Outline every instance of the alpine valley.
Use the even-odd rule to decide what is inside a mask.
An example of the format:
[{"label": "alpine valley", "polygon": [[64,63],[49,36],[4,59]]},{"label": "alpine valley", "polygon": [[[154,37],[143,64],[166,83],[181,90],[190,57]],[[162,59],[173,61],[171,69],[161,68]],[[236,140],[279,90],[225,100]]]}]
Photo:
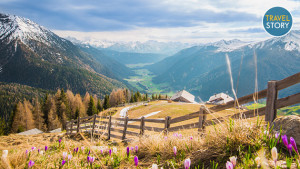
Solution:
[{"label": "alpine valley", "polygon": [[[3,88],[7,88],[9,84],[25,88],[34,93],[47,93],[43,90],[52,91],[58,89],[70,89],[75,93],[79,93],[83,95],[87,92],[94,94],[101,98],[116,88],[127,88],[131,90],[150,94],[155,93],[169,94],[184,89],[205,101],[214,93],[225,92],[232,96],[231,85],[225,55],[229,56],[233,73],[234,87],[237,91],[238,97],[255,92],[255,74],[256,70],[255,55],[257,56],[257,77],[258,90],[265,89],[268,80],[278,80],[299,72],[300,58],[300,31],[293,30],[286,36],[273,38],[259,42],[245,42],[237,39],[231,40],[222,40],[217,42],[205,44],[191,44],[176,42],[159,42],[155,41],[137,42],[89,41],[79,41],[72,37],[62,38],[49,30],[25,18],[12,15],[0,14],[0,81]],[[296,85],[283,91],[279,95],[286,95],[300,91],[300,86]],[[1,112],[6,112],[3,107]]]}]

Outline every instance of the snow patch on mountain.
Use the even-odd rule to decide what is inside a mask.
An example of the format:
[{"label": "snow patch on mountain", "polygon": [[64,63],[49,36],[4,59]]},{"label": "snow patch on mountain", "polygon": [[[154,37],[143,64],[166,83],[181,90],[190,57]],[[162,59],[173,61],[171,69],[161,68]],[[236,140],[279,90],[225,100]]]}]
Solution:
[{"label": "snow patch on mountain", "polygon": [[[2,14],[0,12],[0,40],[5,41],[9,43],[13,41],[19,40],[25,44],[30,47],[30,41],[34,40],[45,44],[49,46],[52,45],[56,45],[60,47],[61,46],[59,42],[58,41],[59,38],[54,33],[47,29],[28,19],[19,16]],[[64,41],[64,38],[60,40]]]}]

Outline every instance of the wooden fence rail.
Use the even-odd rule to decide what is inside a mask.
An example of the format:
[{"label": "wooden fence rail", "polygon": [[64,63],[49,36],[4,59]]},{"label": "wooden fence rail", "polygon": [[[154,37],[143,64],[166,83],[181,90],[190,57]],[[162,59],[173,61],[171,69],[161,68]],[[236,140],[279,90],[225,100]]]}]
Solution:
[{"label": "wooden fence rail", "polygon": [[[192,129],[197,128],[199,132],[203,132],[207,126],[224,122],[228,118],[234,119],[245,118],[252,118],[252,117],[265,115],[265,121],[269,123],[273,122],[276,117],[277,109],[278,109],[300,103],[300,92],[283,98],[277,99],[278,91],[294,85],[300,83],[300,72],[279,81],[269,81],[267,89],[245,96],[241,97],[234,101],[231,101],[222,105],[217,105],[208,109],[203,105],[201,106],[199,111],[178,117],[172,119],[168,116],[163,119],[147,119],[143,117],[136,119],[132,119],[127,117],[123,118],[119,118],[108,116],[102,116],[96,115],[79,118],[67,122],[66,126],[67,130],[67,134],[74,134],[84,130],[91,133],[93,135],[98,134],[106,136],[108,140],[112,137],[122,140],[126,140],[126,135],[135,136],[141,136],[145,134],[145,130],[151,131],[168,133],[186,129]],[[214,118],[214,119],[207,120],[207,114],[209,114],[235,107],[237,102],[241,105],[246,103],[253,102],[254,95],[255,93],[256,99],[266,98],[266,106],[255,110],[249,110],[241,113],[237,113],[223,117]],[[192,119],[198,118],[197,122],[172,127],[170,125]],[[144,124],[148,122],[160,124],[164,124],[163,128],[147,126]],[[139,130],[139,132],[128,131],[128,129],[132,129]],[[139,122],[139,125],[130,124],[130,122]],[[116,135],[111,133],[113,131],[122,135]]]}]

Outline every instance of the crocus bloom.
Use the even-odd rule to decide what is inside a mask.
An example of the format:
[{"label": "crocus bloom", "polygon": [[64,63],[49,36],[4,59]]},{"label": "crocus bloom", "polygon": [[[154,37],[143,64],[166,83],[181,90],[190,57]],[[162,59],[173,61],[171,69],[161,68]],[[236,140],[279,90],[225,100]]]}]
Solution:
[{"label": "crocus bloom", "polygon": [[130,149],[128,146],[126,149],[127,153],[127,157],[129,157]]},{"label": "crocus bloom", "polygon": [[100,150],[101,154],[103,154],[103,150],[102,149]]},{"label": "crocus bloom", "polygon": [[131,147],[131,151],[134,151],[134,147]]},{"label": "crocus bloom", "polygon": [[158,169],[158,165],[156,164],[152,164],[152,168],[150,169]]},{"label": "crocus bloom", "polygon": [[179,134],[178,137],[181,138],[182,138],[182,134]]},{"label": "crocus bloom", "polygon": [[136,155],[134,158],[135,165],[138,166],[138,157]]},{"label": "crocus bloom", "polygon": [[90,163],[92,164],[95,160],[95,158],[94,157],[90,157],[89,160]]},{"label": "crocus bloom", "polygon": [[270,134],[269,133],[269,131],[265,130],[264,133],[266,135]]},{"label": "crocus bloom", "polygon": [[256,156],[255,161],[258,166],[260,166],[261,163],[260,158],[261,157],[257,157]]},{"label": "crocus bloom", "polygon": [[59,145],[61,143],[61,139],[59,139]]},{"label": "crocus bloom", "polygon": [[111,156],[112,152],[111,148],[109,151],[109,155]]},{"label": "crocus bloom", "polygon": [[8,150],[3,150],[2,154],[2,158],[7,158],[8,154]]},{"label": "crocus bloom", "polygon": [[28,150],[25,151],[26,157],[28,156]]},{"label": "crocus bloom", "polygon": [[278,138],[280,134],[281,133],[275,133],[275,138],[278,139]]},{"label": "crocus bloom", "polygon": [[166,135],[164,138],[165,142],[168,138]]},{"label": "crocus bloom", "polygon": [[63,166],[66,162],[67,161],[63,160],[62,161],[61,165]]},{"label": "crocus bloom", "polygon": [[173,150],[175,156],[176,158],[177,150],[176,145],[175,147],[174,145]]},{"label": "crocus bloom", "polygon": [[232,163],[228,161],[227,161],[226,165],[226,169],[233,169],[234,167]]},{"label": "crocus bloom", "polygon": [[90,155],[90,151],[89,149],[88,155]]},{"label": "crocus bloom", "polygon": [[288,147],[287,147],[290,154],[292,157],[292,152],[293,148],[292,144],[289,144]]},{"label": "crocus bloom", "polygon": [[37,147],[35,147],[30,148],[32,149],[33,152],[36,148]]},{"label": "crocus bloom", "polygon": [[45,154],[43,153],[45,152],[41,150],[39,153],[41,155]]},{"label": "crocus bloom", "polygon": [[276,147],[273,147],[271,151],[272,157],[275,163],[275,166],[277,161],[278,156],[277,149]]},{"label": "crocus bloom", "polygon": [[45,146],[45,151],[49,150],[48,149],[48,146]]},{"label": "crocus bloom", "polygon": [[82,145],[81,149],[83,153],[84,150],[84,147]]},{"label": "crocus bloom", "polygon": [[67,155],[67,152],[63,152],[63,157],[64,161]]},{"label": "crocus bloom", "polygon": [[135,150],[137,154],[138,152],[138,146],[135,146]]},{"label": "crocus bloom", "polygon": [[233,156],[229,158],[231,163],[232,163],[235,168],[236,164],[237,158],[234,156]]},{"label": "crocus bloom", "polygon": [[40,151],[40,149],[38,149],[38,154]]},{"label": "crocus bloom", "polygon": [[290,142],[295,151],[299,154],[297,147],[296,142],[293,137],[290,137]]},{"label": "crocus bloom", "polygon": [[72,156],[70,153],[68,156],[68,161],[71,160]]},{"label": "crocus bloom", "polygon": [[282,138],[282,140],[285,146],[288,147],[288,139],[286,135],[283,135]]},{"label": "crocus bloom", "polygon": [[28,164],[28,168],[30,168],[34,165],[34,161],[30,160]]},{"label": "crocus bloom", "polygon": [[89,164],[90,160],[90,157],[88,155],[87,157],[87,161]]},{"label": "crocus bloom", "polygon": [[193,136],[190,136],[190,140],[193,140]]},{"label": "crocus bloom", "polygon": [[117,154],[115,153],[117,153],[117,148],[115,147],[113,147],[113,153]]},{"label": "crocus bloom", "polygon": [[190,158],[189,158],[185,160],[184,163],[184,167],[185,169],[189,169],[191,164],[191,162]]},{"label": "crocus bloom", "polygon": [[79,150],[79,149],[77,146],[76,151],[77,154]]}]

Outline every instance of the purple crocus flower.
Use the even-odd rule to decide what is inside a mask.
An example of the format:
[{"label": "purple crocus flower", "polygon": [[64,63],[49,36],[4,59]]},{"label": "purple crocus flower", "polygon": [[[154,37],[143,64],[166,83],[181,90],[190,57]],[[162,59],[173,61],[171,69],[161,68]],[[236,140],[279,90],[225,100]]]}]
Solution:
[{"label": "purple crocus flower", "polygon": [[135,146],[135,150],[137,154],[138,152],[138,146]]},{"label": "purple crocus flower", "polygon": [[61,143],[61,139],[59,139],[59,147]]},{"label": "purple crocus flower", "polygon": [[288,147],[287,147],[290,154],[292,157],[292,152],[293,148],[292,144],[289,144]]},{"label": "purple crocus flower", "polygon": [[109,155],[111,156],[112,152],[111,148],[109,151]]},{"label": "purple crocus flower", "polygon": [[67,161],[63,160],[62,159],[61,166],[65,166],[64,165],[66,162]]},{"label": "purple crocus flower", "polygon": [[227,161],[226,165],[226,169],[233,169],[234,167],[232,163],[228,161]]},{"label": "purple crocus flower", "polygon": [[131,151],[134,151],[134,147],[131,147]]},{"label": "purple crocus flower", "polygon": [[293,137],[290,137],[290,142],[292,146],[297,153],[298,155],[299,153],[297,147],[296,142]]},{"label": "purple crocus flower", "polygon": [[102,149],[100,150],[101,154],[103,154],[103,150]]},{"label": "purple crocus flower", "polygon": [[135,155],[134,160],[136,167],[138,166],[138,157],[136,156]]},{"label": "purple crocus flower", "polygon": [[36,148],[37,147],[35,147],[30,148],[32,149],[33,152]]},{"label": "purple crocus flower", "polygon": [[90,157],[88,155],[87,157],[87,162],[91,161],[90,160]]},{"label": "purple crocus flower", "polygon": [[286,135],[283,135],[282,138],[282,140],[285,146],[288,147],[288,139]]},{"label": "purple crocus flower", "polygon": [[79,150],[79,149],[77,146],[76,151],[77,154]]},{"label": "purple crocus flower", "polygon": [[28,150],[25,151],[26,157],[28,157]]},{"label": "purple crocus flower", "polygon": [[190,140],[193,140],[193,136],[190,136]]},{"label": "purple crocus flower", "polygon": [[45,151],[49,150],[48,149],[48,146],[45,146]]},{"label": "purple crocus flower", "polygon": [[173,148],[174,155],[176,158],[177,151],[177,147],[175,145]]},{"label": "purple crocus flower", "polygon": [[83,145],[81,148],[82,153],[83,152],[85,148],[84,147]]},{"label": "purple crocus flower", "polygon": [[278,138],[280,134],[281,133],[275,133],[275,138],[278,139]]},{"label": "purple crocus flower", "polygon": [[34,165],[34,161],[30,160],[28,164],[28,168],[30,168]]},{"label": "purple crocus flower", "polygon": [[70,153],[68,156],[68,161],[71,160],[72,156]]},{"label": "purple crocus flower", "polygon": [[184,167],[185,169],[189,169],[191,164],[191,162],[190,158],[189,158],[185,160],[184,163]]},{"label": "purple crocus flower", "polygon": [[89,149],[88,155],[90,155],[90,151]]},{"label": "purple crocus flower", "polygon": [[128,146],[126,149],[127,153],[127,157],[129,157],[130,149]]},{"label": "purple crocus flower", "polygon": [[90,163],[92,164],[95,160],[95,158],[94,157],[90,157],[89,160]]}]

